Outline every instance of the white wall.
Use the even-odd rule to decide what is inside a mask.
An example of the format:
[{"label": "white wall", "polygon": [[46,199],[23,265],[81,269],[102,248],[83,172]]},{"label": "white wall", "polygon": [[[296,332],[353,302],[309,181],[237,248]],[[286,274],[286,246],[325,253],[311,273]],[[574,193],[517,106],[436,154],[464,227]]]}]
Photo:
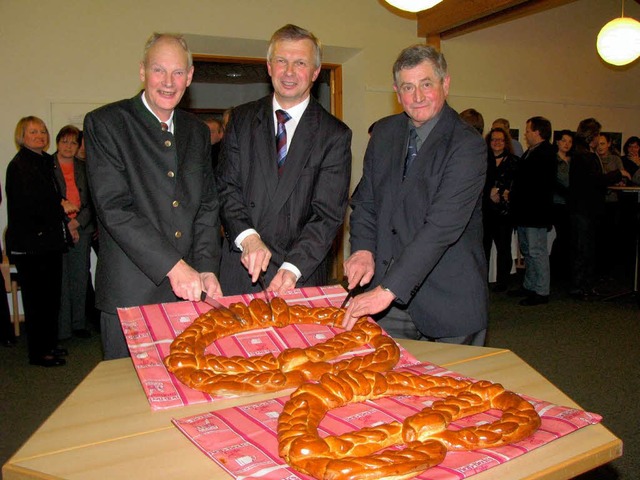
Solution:
[{"label": "white wall", "polygon": [[[623,140],[632,135],[640,135],[640,60],[627,67],[614,67],[602,62],[596,51],[596,38],[601,26],[621,14],[621,0],[580,0],[552,10],[456,38],[443,42],[443,50],[450,65],[452,80],[450,104],[459,111],[474,107],[484,115],[486,134],[494,118],[503,117],[510,119],[512,128],[519,128],[522,136],[526,120],[535,115],[542,115],[551,120],[554,130],[567,129],[575,130],[580,120],[593,116],[601,122],[605,131],[623,132]],[[625,15],[640,20],[640,4],[628,0],[625,4]]]},{"label": "white wall", "polygon": [[[416,37],[416,20],[396,16],[378,0],[184,0],[178,3],[167,0],[0,0],[0,58],[4,67],[0,100],[0,179],[4,182],[4,170],[16,151],[13,141],[14,126],[20,117],[32,114],[45,119],[53,135],[66,123],[80,123],[85,112],[98,105],[134,95],[139,90],[138,65],[145,39],[154,31],[174,31],[216,46],[208,51],[193,49],[197,53],[257,57],[273,31],[286,23],[296,23],[314,32],[327,47],[327,61],[343,63],[344,120],[353,130],[353,187],[360,177],[368,127],[374,120],[398,110],[391,86],[391,66],[401,48],[422,40]],[[613,68],[602,63],[595,52],[595,37],[602,24],[620,14],[620,0],[579,0],[565,6],[443,42],[442,49],[449,63],[452,76],[450,103],[459,110],[472,107],[481,111],[487,123],[499,115],[510,119],[513,127],[523,129],[527,118],[539,114],[547,116],[556,128],[574,128],[582,117],[596,116],[609,131],[623,131],[623,138],[640,132],[639,63],[626,68]],[[626,15],[640,19],[640,4],[626,1]],[[6,225],[5,206],[0,207],[0,229]]]}]

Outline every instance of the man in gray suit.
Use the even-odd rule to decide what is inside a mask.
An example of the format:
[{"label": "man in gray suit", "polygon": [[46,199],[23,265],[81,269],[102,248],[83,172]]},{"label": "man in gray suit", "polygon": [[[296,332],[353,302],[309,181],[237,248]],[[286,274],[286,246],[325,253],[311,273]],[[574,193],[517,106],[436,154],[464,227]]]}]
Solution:
[{"label": "man in gray suit", "polygon": [[309,93],[321,70],[321,48],[318,39],[310,32],[294,25],[286,25],[273,34],[267,56],[267,68],[273,84],[274,94],[234,108],[225,133],[218,169],[221,212],[225,236],[222,252],[220,284],[227,295],[259,291],[260,287],[256,282],[264,271],[269,290],[281,293],[294,287],[322,285],[328,282],[329,254],[332,243],[343,221],[347,203],[351,164],[351,132],[348,127],[325,110]]},{"label": "man in gray suit", "polygon": [[349,329],[359,316],[386,313],[379,322],[392,336],[454,343],[483,345],[488,319],[487,293],[487,268],[482,243],[481,195],[485,180],[487,155],[484,140],[446,104],[450,81],[444,57],[431,46],[415,45],[402,51],[394,65],[394,89],[405,112],[377,121],[366,151],[363,176],[352,198],[351,231],[352,255],[344,262],[349,289],[369,284],[369,291],[353,298],[346,312],[345,325]]},{"label": "man in gray suit", "polygon": [[100,250],[96,273],[96,305],[101,311],[101,330],[105,359],[128,356],[127,346],[116,312],[116,308],[175,301],[180,298],[192,301],[199,300],[203,290],[213,297],[222,293],[216,275],[219,263],[219,205],[210,158],[210,135],[207,126],[191,114],[175,109],[192,79],[193,73],[192,57],[182,36],[155,33],[147,42],[140,68],[140,78],[144,85],[144,91],[133,98],[104,106],[88,114],[84,124],[88,161],[87,166],[91,191],[99,220]]}]

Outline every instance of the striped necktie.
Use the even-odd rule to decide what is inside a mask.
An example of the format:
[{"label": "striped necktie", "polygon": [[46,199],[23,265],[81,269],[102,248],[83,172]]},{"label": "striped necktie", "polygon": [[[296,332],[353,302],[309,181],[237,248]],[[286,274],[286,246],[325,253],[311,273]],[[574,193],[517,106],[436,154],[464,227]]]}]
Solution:
[{"label": "striped necktie", "polygon": [[285,125],[285,123],[292,118],[286,111],[280,109],[275,112],[277,120],[276,148],[277,152],[277,163],[279,171],[283,167],[287,154],[287,135]]},{"label": "striped necktie", "polygon": [[403,180],[405,179],[412,164],[417,154],[417,133],[415,129],[411,128],[410,130],[409,139],[405,161],[403,176]]}]

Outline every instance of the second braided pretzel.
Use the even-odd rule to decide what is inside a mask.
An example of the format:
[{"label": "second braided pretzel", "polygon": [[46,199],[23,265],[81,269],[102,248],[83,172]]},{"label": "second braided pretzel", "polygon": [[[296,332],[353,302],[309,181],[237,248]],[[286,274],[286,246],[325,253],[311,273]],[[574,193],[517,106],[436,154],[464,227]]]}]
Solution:
[{"label": "second braided pretzel", "polygon": [[[471,450],[497,447],[520,441],[536,431],[542,421],[533,406],[515,393],[505,390],[501,385],[485,381],[474,382],[430,375],[418,375],[397,371],[383,373],[368,371],[342,371],[335,375],[329,374],[322,376],[320,383],[303,385],[294,392],[284,406],[278,422],[279,455],[290,465],[300,471],[322,480],[371,480],[383,478],[397,480],[411,478],[443,461],[448,450]],[[442,397],[430,406],[404,420],[369,427],[339,435],[320,437],[317,428],[328,411],[348,404],[395,395],[408,395]],[[450,422],[491,409],[502,410],[502,416],[491,423],[454,430],[448,429]],[[405,449],[376,452],[395,445],[404,445]]]},{"label": "second braided pretzel", "polygon": [[[163,360],[166,366],[181,382],[190,387],[211,394],[235,394],[268,392],[297,387],[306,381],[319,379],[324,373],[336,373],[345,369],[385,371],[394,367],[401,354],[395,341],[385,335],[377,324],[363,317],[358,320],[352,330],[342,332],[327,341],[305,349],[295,348],[287,349],[276,356],[271,353],[256,357],[227,357],[205,353],[206,346],[223,337],[246,331],[271,327],[280,328],[292,324],[312,323],[339,327],[344,316],[344,310],[336,307],[322,307],[316,308],[299,305],[288,305],[282,298],[274,297],[269,304],[259,299],[252,300],[249,305],[235,303],[226,308],[213,309],[199,317],[171,342],[170,354]],[[365,355],[352,357],[331,363],[330,359],[369,343],[376,350]]]}]

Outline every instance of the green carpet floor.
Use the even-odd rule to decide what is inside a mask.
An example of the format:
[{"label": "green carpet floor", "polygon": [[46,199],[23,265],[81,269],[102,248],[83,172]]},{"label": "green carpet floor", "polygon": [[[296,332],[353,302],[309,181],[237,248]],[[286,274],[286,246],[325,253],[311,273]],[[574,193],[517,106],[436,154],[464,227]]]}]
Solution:
[{"label": "green carpet floor", "polygon": [[[603,415],[603,424],[624,442],[624,456],[579,478],[583,480],[609,479],[634,480],[640,478],[640,413],[638,396],[640,392],[640,375],[636,369],[640,363],[640,311],[634,298],[625,298],[609,301],[582,302],[571,299],[558,289],[552,295],[550,304],[533,307],[519,307],[518,300],[502,294],[491,294],[490,321],[487,346],[505,348],[513,351],[585,409]],[[25,338],[21,336],[15,348],[0,348],[0,403],[2,410],[0,421],[0,463],[4,464],[79,383],[101,360],[100,338],[97,332],[91,339],[71,339],[63,345],[69,349],[68,366],[48,369],[28,365]]]}]

